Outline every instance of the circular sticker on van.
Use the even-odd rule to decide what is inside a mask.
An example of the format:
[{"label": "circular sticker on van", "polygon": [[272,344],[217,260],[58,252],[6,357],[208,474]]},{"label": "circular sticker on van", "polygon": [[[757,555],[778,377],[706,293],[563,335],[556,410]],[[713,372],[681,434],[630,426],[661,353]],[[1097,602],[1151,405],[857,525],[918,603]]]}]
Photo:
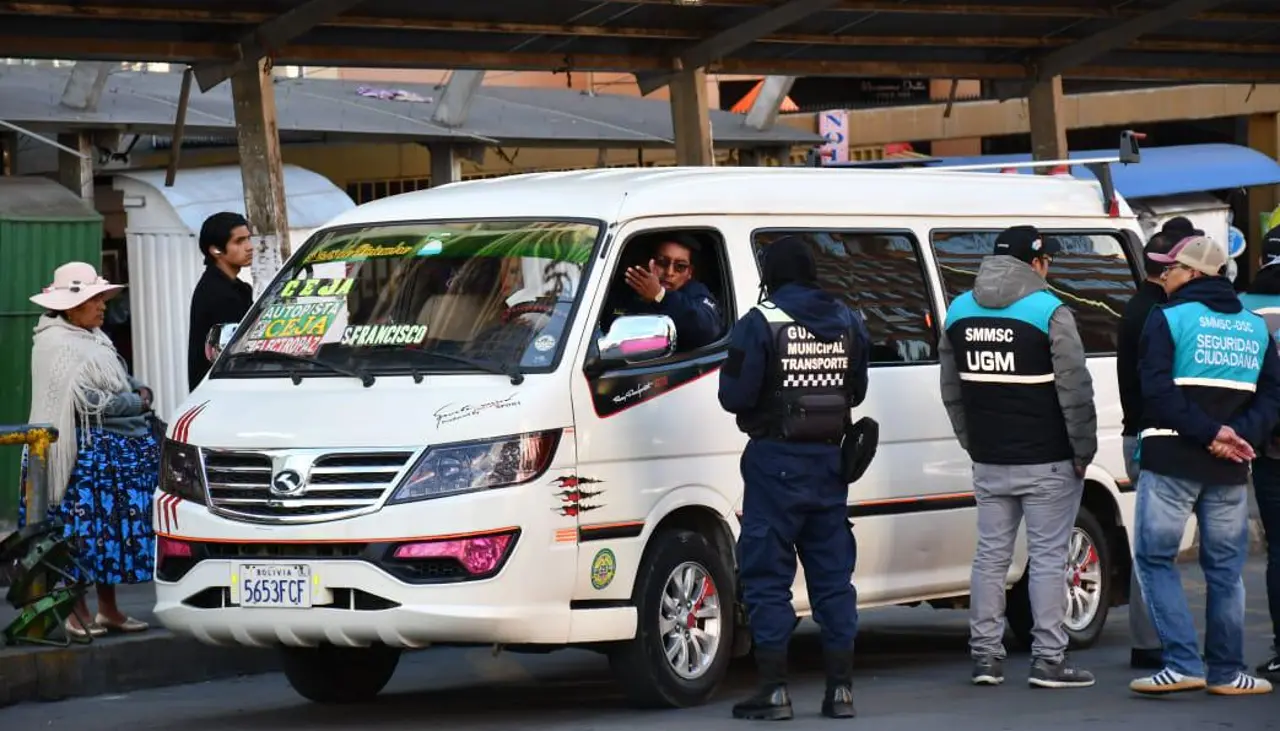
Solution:
[{"label": "circular sticker on van", "polygon": [[547,352],[554,348],[556,344],[556,340],[553,336],[544,334],[538,337],[534,342],[534,349],[540,352]]},{"label": "circular sticker on van", "polygon": [[612,581],[616,573],[616,558],[613,552],[606,548],[597,552],[591,564],[591,583],[594,589],[601,590],[607,587]]}]

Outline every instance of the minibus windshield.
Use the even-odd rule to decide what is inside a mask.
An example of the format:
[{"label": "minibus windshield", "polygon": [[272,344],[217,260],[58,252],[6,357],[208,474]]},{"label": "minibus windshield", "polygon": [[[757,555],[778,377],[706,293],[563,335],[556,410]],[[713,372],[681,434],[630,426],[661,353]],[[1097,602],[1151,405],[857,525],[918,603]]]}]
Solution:
[{"label": "minibus windshield", "polygon": [[[210,377],[341,377],[344,372],[370,376],[458,372],[525,373],[548,372],[556,361],[602,226],[594,221],[479,220],[471,221],[381,224],[323,232],[307,242],[253,307]],[[296,357],[253,356],[261,350]]]}]

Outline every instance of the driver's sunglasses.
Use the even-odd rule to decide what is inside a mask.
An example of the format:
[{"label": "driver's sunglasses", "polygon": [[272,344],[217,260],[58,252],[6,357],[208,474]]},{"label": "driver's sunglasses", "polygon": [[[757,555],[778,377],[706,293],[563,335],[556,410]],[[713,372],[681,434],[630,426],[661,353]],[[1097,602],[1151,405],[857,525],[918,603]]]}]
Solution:
[{"label": "driver's sunglasses", "polygon": [[654,257],[654,263],[662,270],[672,269],[677,273],[685,273],[689,271],[691,267],[691,263],[683,260],[674,260],[664,256]]}]

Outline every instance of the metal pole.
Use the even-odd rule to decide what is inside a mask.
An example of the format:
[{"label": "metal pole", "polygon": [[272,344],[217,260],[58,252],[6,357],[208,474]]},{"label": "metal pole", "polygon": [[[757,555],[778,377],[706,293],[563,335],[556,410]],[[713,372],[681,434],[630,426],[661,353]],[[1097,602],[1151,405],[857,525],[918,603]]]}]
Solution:
[{"label": "metal pole", "polygon": [[[49,425],[25,425],[17,428],[0,428],[0,444],[26,444],[28,449],[26,475],[22,487],[25,500],[27,525],[37,524],[46,520],[48,507],[48,454],[50,446],[59,439],[57,429]],[[53,629],[50,616],[42,615],[41,621],[34,622],[22,631],[22,636],[34,640],[40,640],[48,636]],[[49,592],[47,577],[44,571],[36,570],[24,601],[28,602]]]}]

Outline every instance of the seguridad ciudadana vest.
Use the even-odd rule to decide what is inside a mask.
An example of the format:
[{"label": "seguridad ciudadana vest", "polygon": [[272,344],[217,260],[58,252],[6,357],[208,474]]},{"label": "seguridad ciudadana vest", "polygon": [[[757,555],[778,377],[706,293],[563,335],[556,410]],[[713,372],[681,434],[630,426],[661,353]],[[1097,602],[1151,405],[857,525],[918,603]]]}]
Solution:
[{"label": "seguridad ciudadana vest", "polygon": [[752,438],[766,438],[786,441],[840,443],[845,425],[850,417],[850,395],[847,376],[854,354],[852,333],[845,333],[836,341],[824,342],[771,301],[767,300],[754,307],[766,320],[774,346],[773,359],[766,365],[763,395],[756,410],[737,417],[738,426]]},{"label": "seguridad ciudadana vest", "polygon": [[958,296],[948,308],[946,334],[952,346],[961,386],[971,459],[977,463],[1007,465],[1040,464],[1071,460],[1074,456],[1056,389],[1048,325],[1056,309],[1064,304],[1047,290],[1032,293],[1001,309],[979,306],[971,291]]},{"label": "seguridad ciudadana vest", "polygon": [[[1237,313],[1216,312],[1200,302],[1185,302],[1160,308],[1168,324],[1174,347],[1173,382],[1187,398],[1208,416],[1224,424],[1252,401],[1267,347],[1275,347],[1265,319],[1247,309]],[[1139,455],[1142,468],[1161,474],[1195,480],[1209,484],[1244,484],[1247,480],[1249,466],[1214,457],[1203,445],[1182,436],[1145,413]]]}]

